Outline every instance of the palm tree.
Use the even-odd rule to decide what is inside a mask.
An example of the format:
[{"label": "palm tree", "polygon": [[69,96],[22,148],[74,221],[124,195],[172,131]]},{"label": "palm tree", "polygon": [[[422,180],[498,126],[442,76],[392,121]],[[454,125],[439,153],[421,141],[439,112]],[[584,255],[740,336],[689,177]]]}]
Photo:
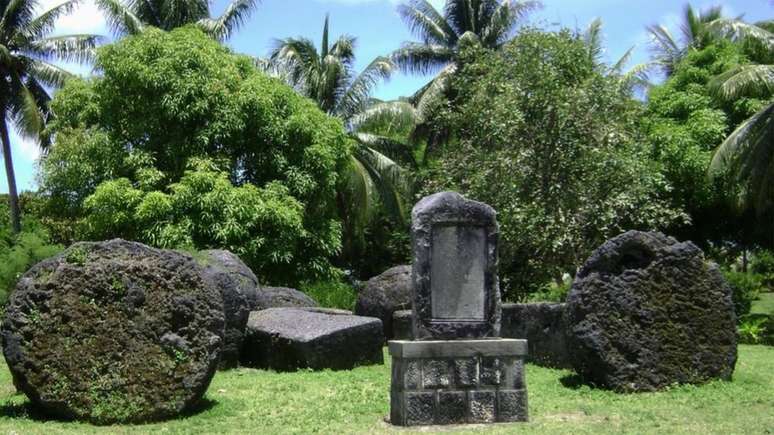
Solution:
[{"label": "palm tree", "polygon": [[387,156],[391,147],[395,148],[396,142],[387,137],[362,131],[361,126],[368,122],[374,123],[379,116],[389,116],[397,105],[388,103],[374,104],[370,97],[373,90],[380,81],[388,79],[394,70],[392,61],[385,57],[377,57],[358,75],[354,69],[355,58],[354,51],[356,39],[345,34],[332,42],[330,36],[330,18],[326,16],[321,44],[319,50],[312,41],[306,38],[289,38],[276,41],[269,60],[257,60],[256,64],[265,71],[282,78],[302,94],[314,100],[323,111],[342,120],[357,143],[339,197],[339,206],[347,228],[346,236],[351,237],[361,233],[377,203],[376,197],[396,221],[404,222],[406,218],[406,209],[403,198],[406,184],[403,170],[395,161]]},{"label": "palm tree", "polygon": [[398,12],[414,34],[421,39],[421,42],[407,42],[392,54],[392,60],[406,72],[422,74],[438,72],[437,76],[412,97],[419,110],[420,116],[425,117],[427,108],[436,100],[441,97],[448,86],[450,77],[456,71],[458,58],[462,47],[468,44],[479,44],[485,48],[498,49],[512,37],[516,25],[530,12],[540,6],[539,1],[493,0],[447,0],[443,12],[439,11],[427,0],[411,0],[406,4],[398,5]]},{"label": "palm tree", "polygon": [[672,75],[678,63],[683,59],[690,49],[701,49],[712,39],[707,30],[710,23],[723,18],[722,7],[716,6],[697,13],[689,3],[684,7],[683,21],[680,27],[682,40],[678,41],[664,25],[653,25],[645,27],[651,36],[652,43],[651,47],[654,62],[659,65],[668,76]]},{"label": "palm tree", "polygon": [[[760,217],[774,211],[774,99],[774,63],[767,64],[751,64],[738,66],[714,78],[710,83],[710,90],[718,98],[729,103],[743,97],[757,97],[771,100],[765,107],[738,127],[716,150],[709,169],[710,178],[717,178],[727,174],[743,188],[738,202],[742,209],[754,210]],[[723,20],[712,24],[712,32],[737,42],[753,40],[767,49],[769,62],[774,58],[774,34],[761,27],[736,20]]]},{"label": "palm tree", "polygon": [[109,25],[113,32],[118,35],[131,35],[142,31],[144,27],[151,26],[166,30],[170,30],[190,24],[195,24],[212,37],[220,41],[226,40],[244,23],[255,8],[259,0],[233,0],[220,17],[212,18],[209,0],[94,0],[105,15]]},{"label": "palm tree", "polygon": [[49,142],[40,136],[51,115],[49,104],[51,98],[46,87],[55,88],[61,86],[71,74],[50,62],[54,59],[84,61],[91,57],[92,50],[100,41],[100,37],[86,34],[51,36],[57,18],[72,12],[79,0],[69,0],[36,16],[38,0],[11,0],[0,2],[0,91],[0,136],[8,184],[12,228],[17,234],[21,229],[20,212],[9,135],[9,123],[16,127],[17,132],[26,137],[38,140],[44,148]]},{"label": "palm tree", "polygon": [[604,42],[602,32],[603,21],[599,18],[595,18],[589,25],[581,35],[587,47],[590,61],[596,70],[605,75],[617,78],[620,84],[621,90],[632,91],[638,89],[646,90],[652,86],[649,80],[649,72],[653,65],[652,63],[637,64],[627,71],[624,71],[624,67],[628,64],[635,48],[634,46],[630,47],[619,59],[610,66],[607,65],[603,58],[604,48]]}]

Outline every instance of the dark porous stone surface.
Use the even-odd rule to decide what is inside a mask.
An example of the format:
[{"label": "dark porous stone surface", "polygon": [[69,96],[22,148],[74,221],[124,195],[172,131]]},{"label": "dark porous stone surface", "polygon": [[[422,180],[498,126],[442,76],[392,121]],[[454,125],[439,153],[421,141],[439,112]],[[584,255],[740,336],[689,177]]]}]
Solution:
[{"label": "dark porous stone surface", "polygon": [[716,265],[705,261],[702,251],[691,242],[679,242],[662,234],[631,231],[610,240],[593,253],[577,275],[567,299],[566,322],[568,329],[569,351],[575,370],[590,383],[623,392],[658,390],[673,384],[698,384],[714,379],[731,379],[737,356],[736,322],[730,289]]},{"label": "dark porous stone surface", "polygon": [[383,322],[385,338],[394,339],[392,321],[394,311],[411,308],[411,275],[412,267],[408,265],[394,267],[367,281],[364,288],[359,292],[355,308],[355,314],[362,316],[379,318]]},{"label": "dark porous stone surface", "polygon": [[529,351],[527,360],[542,366],[557,368],[572,368],[567,348],[566,329],[564,322],[564,313],[566,305],[562,303],[533,303],[529,304],[503,304],[502,311],[502,325],[501,334],[504,338],[527,339]]},{"label": "dark porous stone surface", "polygon": [[241,363],[248,366],[286,371],[290,371],[302,368],[320,369],[350,369],[358,365],[377,364],[383,363],[382,347],[384,340],[381,321],[376,318],[363,317],[339,313],[333,314],[312,310],[293,308],[273,308],[260,311],[255,311],[250,314],[246,331],[246,341]]},{"label": "dark porous stone surface", "polygon": [[260,286],[257,278],[246,264],[245,265],[237,255],[225,250],[208,250],[200,253],[206,267],[205,272],[213,282],[217,283],[223,297],[226,325],[224,342],[220,362],[220,368],[232,368],[238,365],[243,339],[244,331],[249,314],[257,304],[260,291]]},{"label": "dark porous stone surface", "polygon": [[412,310],[400,310],[394,312],[392,318],[392,336],[394,340],[413,340],[412,319],[413,314]]},{"label": "dark porous stone surface", "polygon": [[217,367],[224,333],[224,313],[221,293],[215,284],[206,281],[203,269],[192,256],[173,251],[153,249],[139,243],[114,240],[108,242],[75,244],[57,256],[39,263],[22,276],[10,299],[2,327],[3,352],[17,388],[28,396],[32,402],[49,415],[61,418],[85,420],[99,424],[145,422],[175,417],[197,405],[209,385]]},{"label": "dark porous stone surface", "polygon": [[263,287],[258,295],[256,304],[253,308],[253,311],[271,308],[291,308],[318,307],[319,305],[314,299],[302,292],[292,288],[276,287]]},{"label": "dark porous stone surface", "polygon": [[498,257],[498,236],[499,230],[494,209],[488,205],[467,199],[455,192],[443,192],[425,197],[416,204],[412,211],[412,240],[414,256],[412,274],[413,300],[413,335],[415,340],[446,340],[500,337],[501,304],[497,271]]}]

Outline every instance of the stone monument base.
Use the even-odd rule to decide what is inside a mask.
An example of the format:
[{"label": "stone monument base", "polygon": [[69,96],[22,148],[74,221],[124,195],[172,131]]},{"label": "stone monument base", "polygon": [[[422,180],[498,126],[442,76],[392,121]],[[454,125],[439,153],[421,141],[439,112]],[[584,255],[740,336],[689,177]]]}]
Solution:
[{"label": "stone monument base", "polygon": [[440,341],[389,341],[389,350],[392,360],[391,408],[390,418],[392,424],[402,426],[510,422],[528,421],[527,392],[524,371],[524,361],[527,354],[527,341],[514,339],[480,339],[474,340]]}]

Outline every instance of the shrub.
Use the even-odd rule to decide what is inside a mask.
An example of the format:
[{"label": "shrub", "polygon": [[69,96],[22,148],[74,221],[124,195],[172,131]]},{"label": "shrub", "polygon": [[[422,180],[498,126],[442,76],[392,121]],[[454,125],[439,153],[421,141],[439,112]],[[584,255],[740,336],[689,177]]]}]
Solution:
[{"label": "shrub", "polygon": [[317,301],[322,307],[329,308],[341,309],[350,311],[354,310],[357,294],[352,286],[343,282],[334,280],[330,280],[311,283],[302,284],[301,289],[302,291]]},{"label": "shrub", "polygon": [[[4,219],[0,221],[0,305],[5,305],[8,297],[13,290],[19,278],[33,265],[62,251],[63,247],[50,242],[49,234],[34,217],[25,214],[22,227],[23,231],[17,235],[12,234],[10,222],[7,218],[8,214],[7,201],[3,200],[0,206],[0,214]],[[22,197],[23,203],[26,198]]]},{"label": "shrub", "polygon": [[739,338],[740,342],[744,344],[761,344],[774,345],[774,315],[768,315],[754,314],[743,317],[738,328]]},{"label": "shrub", "polygon": [[747,273],[730,270],[724,270],[725,277],[732,289],[732,293],[737,318],[740,322],[742,317],[750,312],[752,302],[757,299],[762,287],[761,276],[751,273]]},{"label": "shrub", "polygon": [[774,290],[774,252],[766,250],[760,250],[754,254],[751,264],[751,272],[761,275],[764,286],[768,287],[769,290]]}]

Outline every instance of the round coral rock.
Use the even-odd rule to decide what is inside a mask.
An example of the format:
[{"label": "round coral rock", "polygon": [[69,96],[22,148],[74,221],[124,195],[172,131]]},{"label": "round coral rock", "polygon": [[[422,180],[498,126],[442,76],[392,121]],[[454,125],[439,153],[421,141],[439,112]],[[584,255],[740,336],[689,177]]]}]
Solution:
[{"label": "round coral rock", "polygon": [[566,311],[570,358],[575,369],[583,378],[597,385],[623,392],[654,391],[675,384],[694,384],[716,379],[730,379],[734,370],[737,353],[735,317],[730,288],[716,265],[706,261],[702,251],[691,242],[679,242],[662,234],[631,231],[608,241],[593,253],[576,277],[568,296]]},{"label": "round coral rock", "polygon": [[191,256],[174,251],[153,249],[138,243],[115,240],[101,243],[78,243],[57,256],[37,264],[22,277],[10,299],[2,329],[3,351],[17,388],[24,392],[32,402],[53,416],[86,420],[99,424],[142,422],[170,418],[192,409],[200,401],[216,370],[224,332],[224,311],[220,290],[206,280],[201,268]]}]

